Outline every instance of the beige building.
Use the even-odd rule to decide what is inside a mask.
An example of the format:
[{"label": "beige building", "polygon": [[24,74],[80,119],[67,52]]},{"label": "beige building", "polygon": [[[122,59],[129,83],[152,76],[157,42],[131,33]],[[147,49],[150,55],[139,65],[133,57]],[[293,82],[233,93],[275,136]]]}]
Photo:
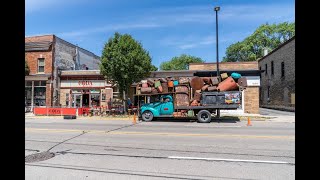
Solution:
[{"label": "beige building", "polygon": [[[219,67],[220,73],[226,72],[230,76],[232,72],[237,72],[248,79],[248,86],[242,92],[242,104],[241,109],[238,110],[239,113],[259,114],[259,98],[260,76],[260,71],[258,67],[258,61],[254,61],[250,62],[223,62],[219,63]],[[216,75],[216,63],[189,63],[189,71],[198,71],[194,74],[200,76]]]}]

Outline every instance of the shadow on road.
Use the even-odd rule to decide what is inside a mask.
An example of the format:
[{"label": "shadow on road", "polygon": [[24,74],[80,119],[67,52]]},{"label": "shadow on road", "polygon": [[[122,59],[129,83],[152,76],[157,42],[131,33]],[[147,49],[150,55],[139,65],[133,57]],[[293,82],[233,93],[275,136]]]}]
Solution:
[{"label": "shadow on road", "polygon": [[[188,122],[192,123],[197,122],[197,119],[195,118],[155,118],[152,122],[156,123],[157,122]],[[219,119],[212,118],[211,122],[218,123],[235,123],[240,122],[240,119],[237,117],[223,117]]]},{"label": "shadow on road", "polygon": [[191,119],[193,118],[156,118],[151,122],[196,122],[197,120],[195,118]]}]

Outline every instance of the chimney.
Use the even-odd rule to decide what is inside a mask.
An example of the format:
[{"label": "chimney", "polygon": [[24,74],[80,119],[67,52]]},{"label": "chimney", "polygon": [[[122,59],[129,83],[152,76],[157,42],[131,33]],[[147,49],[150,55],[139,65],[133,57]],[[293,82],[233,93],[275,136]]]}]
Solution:
[{"label": "chimney", "polygon": [[265,57],[268,53],[268,49],[264,49],[264,55]]}]

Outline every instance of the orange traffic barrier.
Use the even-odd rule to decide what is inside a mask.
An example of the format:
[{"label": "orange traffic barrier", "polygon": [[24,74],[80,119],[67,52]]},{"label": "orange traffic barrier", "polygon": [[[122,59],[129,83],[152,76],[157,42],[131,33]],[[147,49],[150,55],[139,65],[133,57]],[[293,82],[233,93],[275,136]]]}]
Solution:
[{"label": "orange traffic barrier", "polygon": [[250,117],[248,117],[247,127],[248,126],[252,126],[250,119]]},{"label": "orange traffic barrier", "polygon": [[133,123],[136,124],[136,113],[134,113],[133,119]]}]

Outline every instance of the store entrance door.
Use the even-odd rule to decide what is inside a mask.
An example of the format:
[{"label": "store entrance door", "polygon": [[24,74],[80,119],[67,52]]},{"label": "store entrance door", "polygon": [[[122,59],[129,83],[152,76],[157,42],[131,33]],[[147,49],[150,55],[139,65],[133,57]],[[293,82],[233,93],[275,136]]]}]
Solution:
[{"label": "store entrance door", "polygon": [[82,107],[82,94],[74,94],[74,98],[73,107],[76,108]]},{"label": "store entrance door", "polygon": [[82,102],[82,107],[89,107],[89,94],[83,94],[82,99],[83,97]]}]

